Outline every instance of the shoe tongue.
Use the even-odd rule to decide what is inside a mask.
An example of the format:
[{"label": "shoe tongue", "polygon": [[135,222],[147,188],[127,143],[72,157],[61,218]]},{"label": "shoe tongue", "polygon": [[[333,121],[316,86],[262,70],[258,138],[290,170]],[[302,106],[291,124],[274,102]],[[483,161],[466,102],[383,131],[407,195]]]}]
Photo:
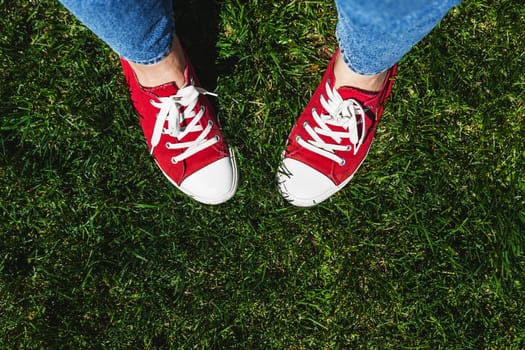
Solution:
[{"label": "shoe tongue", "polygon": [[344,100],[351,98],[359,102],[364,105],[375,105],[375,101],[379,96],[379,92],[372,92],[353,87],[346,86],[342,86],[337,89],[338,92]]},{"label": "shoe tongue", "polygon": [[[148,91],[160,97],[165,97],[174,95],[180,90],[174,82],[170,82],[165,84],[158,86],[150,88],[144,88],[144,90]],[[185,87],[190,81],[189,69],[187,65],[184,72],[185,80]]]},{"label": "shoe tongue", "polygon": [[178,91],[179,90],[175,83],[171,82],[162,85],[150,88],[146,88],[143,90],[145,90],[152,93],[157,96],[161,97],[165,97],[175,95]]}]

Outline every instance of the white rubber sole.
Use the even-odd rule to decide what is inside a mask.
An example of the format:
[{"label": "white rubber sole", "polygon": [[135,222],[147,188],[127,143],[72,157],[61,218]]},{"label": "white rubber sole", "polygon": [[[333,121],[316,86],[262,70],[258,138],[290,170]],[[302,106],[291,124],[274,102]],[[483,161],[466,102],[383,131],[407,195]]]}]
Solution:
[{"label": "white rubber sole", "polygon": [[238,171],[235,154],[232,148],[229,148],[230,156],[229,157],[232,169],[232,182],[229,190],[219,197],[211,198],[202,196],[183,188],[177,184],[159,167],[164,175],[170,182],[173,185],[182,192],[190,197],[195,200],[201,203],[211,205],[216,205],[224,203],[233,197],[236,192],[238,185],[238,177],[239,179]]},{"label": "white rubber sole", "polygon": [[338,192],[342,189],[349,183],[360,168],[366,158],[367,158],[370,148],[369,148],[365,156],[352,175],[351,175],[340,184],[336,185],[334,184],[332,188],[318,195],[313,197],[305,198],[298,197],[290,192],[286,187],[286,179],[291,177],[291,173],[285,167],[283,162],[284,160],[284,151],[283,154],[283,159],[278,169],[277,176],[279,190],[284,199],[294,206],[301,207],[312,207],[323,202]]},{"label": "white rubber sole", "polygon": [[[295,206],[300,207],[312,207],[321,203],[326,200],[339,191],[344,187],[353,179],[353,175],[338,186],[334,185],[333,189],[324,192],[314,197],[310,198],[302,198],[295,196],[291,193],[290,193],[286,187],[285,181],[281,181],[278,177],[279,185],[279,189],[281,194],[286,201]],[[279,172],[281,172],[282,168],[279,168]]]}]

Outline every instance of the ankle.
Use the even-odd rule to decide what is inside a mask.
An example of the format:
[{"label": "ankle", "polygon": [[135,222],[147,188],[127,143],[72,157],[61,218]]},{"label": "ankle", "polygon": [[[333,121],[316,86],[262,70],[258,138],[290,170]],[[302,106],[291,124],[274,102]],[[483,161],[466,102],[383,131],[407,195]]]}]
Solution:
[{"label": "ankle", "polygon": [[364,75],[353,72],[346,64],[343,60],[341,55],[339,54],[336,60],[334,67],[334,74],[336,78],[335,87],[338,88],[345,86],[353,87],[372,92],[376,92],[380,90],[383,85],[387,72],[385,72],[373,75]]},{"label": "ankle", "polygon": [[185,57],[180,43],[177,37],[175,37],[173,47],[169,54],[162,60],[154,64],[146,65],[130,62],[131,67],[135,73],[140,84],[144,87],[154,87],[173,82],[179,88],[185,85],[185,77],[184,73],[186,65]]}]

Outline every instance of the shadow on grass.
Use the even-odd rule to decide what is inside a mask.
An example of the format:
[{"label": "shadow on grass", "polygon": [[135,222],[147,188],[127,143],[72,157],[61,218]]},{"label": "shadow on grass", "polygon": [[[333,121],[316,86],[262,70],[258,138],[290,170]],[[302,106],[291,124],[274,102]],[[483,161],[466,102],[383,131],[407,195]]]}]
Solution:
[{"label": "shadow on grass", "polygon": [[213,90],[216,88],[217,79],[220,74],[228,73],[233,66],[233,62],[227,61],[219,63],[217,61],[218,54],[217,49],[217,45],[219,26],[220,5],[217,1],[209,0],[196,0],[192,1],[178,0],[174,0],[174,7],[176,31],[197,72],[200,82],[206,89]]}]

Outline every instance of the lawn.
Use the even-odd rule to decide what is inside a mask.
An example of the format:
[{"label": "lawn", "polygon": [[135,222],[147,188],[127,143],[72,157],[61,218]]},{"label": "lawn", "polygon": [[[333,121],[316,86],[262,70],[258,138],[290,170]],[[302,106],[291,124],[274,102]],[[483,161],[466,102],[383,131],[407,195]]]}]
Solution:
[{"label": "lawn", "polygon": [[332,1],[211,0],[175,1],[177,29],[205,87],[218,93],[216,103],[227,139],[237,152],[241,179],[237,196],[222,206],[204,206],[179,193],[162,175],[150,157],[128,95],[117,56],[55,1],[0,1],[0,349],[521,349],[525,348],[525,2],[513,0],[466,0],[400,62],[398,76],[369,157],[349,186],[326,202],[309,210],[291,207],[278,193],[275,175],[287,134],[318,83],[335,46],[336,13]]}]

